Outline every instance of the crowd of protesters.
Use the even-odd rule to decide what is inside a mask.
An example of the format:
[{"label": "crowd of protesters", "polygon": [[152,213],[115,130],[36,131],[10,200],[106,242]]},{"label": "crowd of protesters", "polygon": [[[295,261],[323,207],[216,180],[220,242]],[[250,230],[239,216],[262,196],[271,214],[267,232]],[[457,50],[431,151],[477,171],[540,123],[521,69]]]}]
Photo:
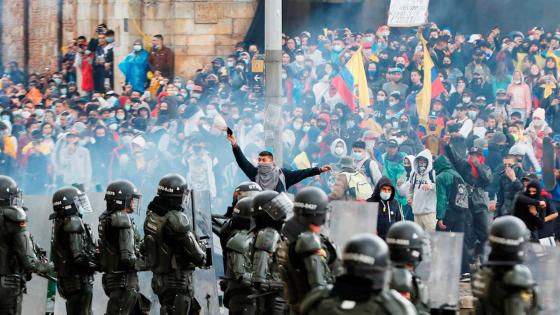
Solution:
[{"label": "crowd of protesters", "polygon": [[[328,192],[331,199],[367,199],[380,202],[379,217],[382,226],[401,219],[415,220],[426,230],[467,231],[468,257],[477,256],[486,237],[488,217],[514,214],[522,218],[531,230],[534,240],[555,240],[556,206],[560,205],[560,185],[547,192],[542,187],[543,139],[549,136],[560,143],[560,28],[549,32],[537,27],[524,32],[503,33],[497,26],[485,34],[463,34],[431,23],[421,31],[445,90],[432,101],[428,117],[422,119],[417,115],[415,97],[423,87],[424,57],[421,41],[415,30],[396,30],[383,26],[357,33],[348,29],[328,30],[318,35],[306,32],[293,36],[283,35],[282,73],[284,129],[284,167],[304,169],[321,165],[332,165],[336,171],[315,175],[290,188],[291,193],[306,185],[319,186]],[[17,177],[28,194],[39,194],[62,185],[82,185],[87,190],[100,190],[110,179],[123,178],[132,180],[141,187],[151,187],[155,179],[170,171],[177,171],[186,175],[195,189],[209,190],[217,205],[228,203],[231,189],[246,177],[237,166],[224,132],[228,125],[233,130],[248,161],[255,163],[264,147],[264,74],[253,65],[262,58],[261,48],[251,43],[238,43],[231,55],[217,58],[199,68],[193,78],[174,77],[174,55],[161,35],[154,35],[149,48],[140,40],[135,41],[130,53],[122,60],[116,60],[113,53],[114,33],[101,23],[93,38],[79,37],[68,46],[59,72],[24,74],[13,61],[6,67],[1,82],[0,173]],[[346,104],[331,80],[355,53],[363,54],[370,105]],[[119,94],[114,92],[114,71],[122,71],[126,79]],[[461,194],[461,188],[468,197],[467,211],[461,211],[460,202],[451,194]]]}]

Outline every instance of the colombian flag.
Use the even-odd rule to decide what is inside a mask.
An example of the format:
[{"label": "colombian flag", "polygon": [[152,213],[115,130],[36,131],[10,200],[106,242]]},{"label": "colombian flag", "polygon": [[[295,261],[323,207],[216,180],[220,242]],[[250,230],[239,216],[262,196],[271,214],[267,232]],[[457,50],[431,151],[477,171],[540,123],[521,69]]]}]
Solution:
[{"label": "colombian flag", "polygon": [[416,104],[418,117],[421,122],[426,122],[429,114],[432,99],[440,95],[444,90],[443,83],[433,62],[425,40],[422,35],[419,35],[422,43],[423,51],[423,86],[416,96]]},{"label": "colombian flag", "polygon": [[359,105],[361,107],[368,107],[370,102],[369,98],[366,74],[365,73],[363,57],[361,48],[357,50],[346,64],[339,72],[331,82],[331,83],[337,90],[339,94],[344,100],[351,110],[355,111],[355,100],[354,89],[357,88]]}]

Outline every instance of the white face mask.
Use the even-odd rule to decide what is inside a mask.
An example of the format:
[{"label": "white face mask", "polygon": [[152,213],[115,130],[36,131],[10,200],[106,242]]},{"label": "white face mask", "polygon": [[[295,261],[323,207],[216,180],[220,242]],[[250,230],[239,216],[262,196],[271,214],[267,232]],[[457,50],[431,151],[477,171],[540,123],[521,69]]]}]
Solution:
[{"label": "white face mask", "polygon": [[335,154],[339,156],[343,155],[344,151],[344,148],[342,147],[336,147],[334,150]]},{"label": "white face mask", "polygon": [[123,120],[125,118],[125,114],[120,113],[116,115],[116,118],[120,120]]},{"label": "white face mask", "polygon": [[300,62],[304,61],[304,56],[302,55],[298,55],[295,57],[296,61]]},{"label": "white face mask", "polygon": [[134,51],[138,52],[142,50],[142,46],[140,45],[134,45],[133,47]]},{"label": "white face mask", "polygon": [[380,198],[385,201],[389,200],[390,196],[391,198],[391,193],[385,192],[380,192]]},{"label": "white face mask", "polygon": [[462,100],[463,103],[466,104],[470,103],[471,102],[471,98],[469,97],[463,97]]}]

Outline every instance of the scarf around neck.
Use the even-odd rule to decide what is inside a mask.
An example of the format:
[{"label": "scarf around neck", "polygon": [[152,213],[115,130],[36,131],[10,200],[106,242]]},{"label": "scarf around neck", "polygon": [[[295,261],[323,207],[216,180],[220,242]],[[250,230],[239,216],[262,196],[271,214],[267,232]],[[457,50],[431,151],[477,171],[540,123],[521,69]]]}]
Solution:
[{"label": "scarf around neck", "polygon": [[263,190],[275,190],[279,179],[280,169],[274,165],[270,164],[271,165],[259,165],[257,169],[257,174],[255,179],[257,183],[261,186]]}]

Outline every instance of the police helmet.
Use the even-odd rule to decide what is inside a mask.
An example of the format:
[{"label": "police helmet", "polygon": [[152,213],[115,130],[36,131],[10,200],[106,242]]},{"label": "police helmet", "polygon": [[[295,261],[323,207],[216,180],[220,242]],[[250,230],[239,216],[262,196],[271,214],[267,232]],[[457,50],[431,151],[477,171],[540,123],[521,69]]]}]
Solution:
[{"label": "police helmet", "polygon": [[296,194],[294,202],[294,214],[297,220],[304,224],[324,225],[328,208],[328,197],[324,191],[316,187],[305,187]]},{"label": "police helmet", "polygon": [[381,289],[385,285],[390,264],[389,255],[389,250],[387,244],[378,236],[371,234],[358,234],[349,240],[344,249],[342,256],[342,262],[347,274],[359,278],[364,278],[370,280],[373,289]]},{"label": "police helmet", "polygon": [[110,183],[106,189],[105,198],[107,205],[108,210],[115,211],[126,209],[130,209],[131,211],[135,211],[139,210],[140,203],[141,199],[141,194],[133,183],[127,180],[118,180]]},{"label": "police helmet", "polygon": [[58,190],[53,194],[52,201],[53,208],[55,216],[62,217],[70,215],[77,214],[81,215],[85,213],[89,213],[93,212],[89,199],[85,193],[74,187],[68,186],[69,187],[64,187]]},{"label": "police helmet", "polygon": [[419,225],[410,221],[400,221],[391,226],[388,231],[386,238],[386,242],[389,248],[391,261],[396,264],[417,263],[422,260],[423,251],[426,241],[425,233]]},{"label": "police helmet", "polygon": [[19,188],[15,180],[8,176],[0,175],[0,202],[2,206],[14,206],[19,207],[23,206],[22,192]]}]

